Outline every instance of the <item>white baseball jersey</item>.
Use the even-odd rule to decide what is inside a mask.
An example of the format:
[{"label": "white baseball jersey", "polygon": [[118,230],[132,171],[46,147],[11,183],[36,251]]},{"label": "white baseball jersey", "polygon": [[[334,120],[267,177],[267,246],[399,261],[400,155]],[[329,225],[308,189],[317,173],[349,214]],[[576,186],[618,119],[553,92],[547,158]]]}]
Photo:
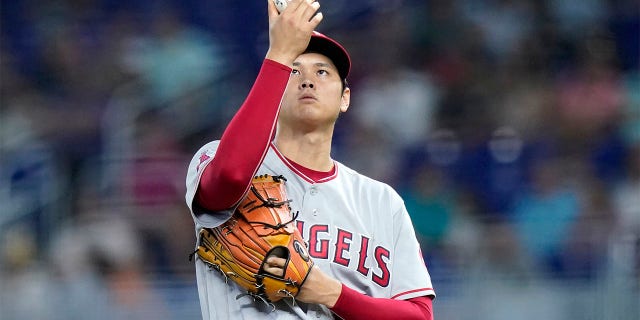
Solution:
[{"label": "white baseball jersey", "polygon": [[[349,287],[373,297],[390,298],[403,300],[426,295],[435,295],[429,274],[422,258],[411,221],[401,198],[390,186],[364,176],[336,161],[335,174],[319,182],[314,182],[297,169],[271,144],[257,174],[283,175],[287,180],[285,184],[293,212],[299,211],[297,226],[309,246],[309,253],[320,268]],[[298,301],[293,305],[290,298],[276,302],[277,310],[272,312],[269,306],[248,296],[235,299],[245,291],[230,281],[226,284],[223,276],[218,271],[209,269],[202,261],[196,259],[196,274],[203,319],[334,319],[331,312],[326,306],[305,304]],[[192,205],[202,172],[215,155],[219,141],[213,141],[203,146],[194,156],[188,169],[186,200],[196,225],[196,235],[202,227],[214,227],[220,225],[232,215],[234,208],[221,212],[206,212]]]}]

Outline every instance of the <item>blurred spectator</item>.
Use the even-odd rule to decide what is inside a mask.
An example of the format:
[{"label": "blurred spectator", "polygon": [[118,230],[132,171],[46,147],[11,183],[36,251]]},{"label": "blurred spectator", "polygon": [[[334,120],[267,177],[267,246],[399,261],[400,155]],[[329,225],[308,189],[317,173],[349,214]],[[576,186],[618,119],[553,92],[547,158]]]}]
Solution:
[{"label": "blurred spectator", "polygon": [[626,174],[613,189],[612,198],[615,207],[616,217],[616,230],[615,234],[618,236],[631,235],[640,238],[640,146],[639,142],[632,146],[624,164]]},{"label": "blurred spectator", "polygon": [[609,10],[609,19],[607,22],[609,28],[613,35],[615,42],[615,54],[619,62],[619,68],[629,73],[637,73],[640,67],[640,37],[637,36],[640,31],[640,3],[633,0],[621,0],[610,3]]},{"label": "blurred spectator", "polygon": [[[401,156],[397,152],[393,143],[389,141],[390,137],[383,131],[370,127],[362,127],[358,128],[354,128],[350,134],[345,136],[341,150],[343,153],[336,158],[342,162],[349,163],[354,169],[362,172],[366,172],[372,178],[392,184],[398,179],[397,169],[401,160]],[[357,107],[352,104],[352,108]],[[355,123],[351,125],[359,125]]]},{"label": "blurred spectator", "polygon": [[629,151],[623,136],[617,126],[611,125],[598,130],[597,135],[590,139],[590,144],[588,152],[585,151],[585,156],[593,166],[593,172],[602,182],[608,186],[613,186],[626,175],[625,169],[627,154]]},{"label": "blurred spectator", "polygon": [[556,87],[559,116],[561,132],[567,141],[567,147],[573,149],[584,148],[590,137],[595,137],[599,130],[612,125],[621,115],[626,96],[624,82],[614,64],[614,45],[608,34],[600,32],[589,36],[586,40],[580,43],[580,52],[584,52],[577,59],[575,68],[559,79]]},{"label": "blurred spectator", "polygon": [[62,297],[70,299],[57,307],[58,312],[66,319],[80,319],[85,316],[94,319],[170,319],[171,315],[162,299],[152,286],[148,274],[144,274],[144,248],[133,227],[122,217],[118,217],[95,207],[93,212],[85,212],[82,219],[64,230],[52,245],[51,258],[53,266],[58,272],[58,285],[70,294]]},{"label": "blurred spectator", "polygon": [[458,311],[448,310],[452,319],[480,319],[507,320],[515,318],[533,320],[542,318],[560,320],[567,319],[570,312],[563,311],[565,301],[561,298],[564,294],[545,278],[539,276],[539,270],[518,240],[517,230],[514,230],[510,224],[505,222],[497,222],[489,224],[483,224],[473,258],[465,267],[459,289],[460,299],[469,308],[462,312]]},{"label": "blurred spectator", "polygon": [[513,225],[518,240],[523,248],[540,268],[553,272],[561,272],[562,270],[558,260],[569,233],[579,216],[580,212],[579,191],[571,184],[566,182],[564,178],[568,169],[567,164],[558,158],[541,160],[533,166],[530,189],[524,191],[514,200]]},{"label": "blurred spectator", "polygon": [[[171,203],[176,197],[180,198],[181,191],[184,187],[181,175],[185,170],[183,166],[185,162],[184,152],[177,138],[174,134],[173,124],[160,114],[155,112],[149,112],[139,116],[135,124],[136,131],[134,141],[135,147],[129,159],[129,168],[119,180],[123,189],[122,195],[129,198],[131,202],[143,207],[147,206],[151,207]],[[153,214],[153,210],[141,210],[140,214]]]},{"label": "blurred spectator", "polygon": [[29,230],[28,224],[19,224],[1,234],[0,260],[2,264],[0,270],[0,306],[3,318],[12,319],[47,319],[54,305],[48,295],[52,292],[52,283],[49,278],[50,274],[38,256],[39,252],[38,245],[34,233]]},{"label": "blurred spectator", "polygon": [[420,243],[423,255],[432,276],[437,279],[441,279],[440,289],[445,290],[446,281],[456,282],[450,275],[465,272],[467,262],[474,260],[477,253],[476,245],[479,238],[480,228],[476,218],[473,204],[466,203],[453,187],[441,167],[437,167],[430,164],[426,164],[415,168],[415,173],[409,180],[401,191],[402,196],[413,223],[417,238]]},{"label": "blurred spectator", "polygon": [[27,223],[34,232],[36,244],[46,243],[53,234],[56,221],[63,215],[59,210],[65,208],[59,204],[64,195],[60,187],[66,185],[66,177],[62,175],[63,169],[55,151],[47,139],[41,123],[37,122],[32,113],[42,108],[46,101],[45,97],[31,85],[29,81],[14,69],[13,56],[5,51],[0,51],[2,65],[0,69],[0,91],[2,95],[0,102],[0,230],[6,228],[10,231],[12,226]]},{"label": "blurred spectator", "polygon": [[599,0],[554,0],[546,2],[555,26],[559,30],[567,37],[579,37],[585,30],[589,30],[595,26],[601,25],[607,20],[608,5],[607,1]]},{"label": "blurred spectator", "polygon": [[354,117],[354,121],[370,130],[377,130],[384,133],[391,142],[392,152],[402,152],[406,148],[423,141],[433,124],[433,115],[439,94],[438,89],[422,67],[424,61],[414,61],[410,64],[398,64],[397,61],[403,61],[407,55],[408,46],[407,41],[402,35],[406,35],[406,21],[400,13],[405,11],[390,11],[381,13],[375,18],[386,22],[382,24],[375,24],[369,32],[365,33],[365,37],[385,42],[385,46],[380,46],[374,51],[369,52],[370,56],[366,61],[367,73],[353,90],[351,111]]},{"label": "blurred spectator", "polygon": [[481,32],[482,40],[488,52],[496,64],[500,64],[520,46],[522,41],[527,38],[529,33],[533,31],[536,11],[534,10],[535,4],[529,1],[515,0],[497,0],[495,1],[458,1],[461,5],[464,16]]},{"label": "blurred spectator", "polygon": [[627,145],[631,145],[636,144],[640,139],[640,89],[640,69],[635,72],[628,73],[625,79],[625,85],[627,96],[627,103],[623,109],[620,121],[620,127],[621,135]]},{"label": "blurred spectator", "polygon": [[436,168],[425,165],[423,168],[419,168],[411,179],[408,189],[401,193],[408,211],[412,219],[418,239],[422,246],[423,253],[428,254],[434,251],[438,251],[447,235],[450,231],[453,217],[456,209],[454,204],[456,200],[449,189],[446,185],[445,178]]},{"label": "blurred spectator", "polygon": [[606,184],[598,179],[592,169],[587,167],[578,172],[572,171],[571,178],[574,184],[579,186],[580,194],[580,212],[575,221],[567,230],[567,234],[559,251],[559,259],[558,264],[564,274],[580,280],[593,280],[601,276],[606,265],[608,242],[614,232],[615,215],[614,208]]},{"label": "blurred spectator", "polygon": [[130,222],[147,249],[142,254],[147,262],[142,269],[146,272],[161,273],[169,277],[175,276],[190,266],[184,254],[192,249],[194,234],[188,219],[188,213],[182,205],[184,184],[183,178],[188,160],[177,137],[173,134],[175,126],[160,112],[151,111],[140,115],[136,120],[134,145],[132,153],[124,160],[123,171],[117,178],[118,184],[114,203],[121,203],[131,207]]},{"label": "blurred spectator", "polygon": [[516,197],[527,185],[529,181],[529,169],[531,158],[536,156],[534,146],[529,146],[519,133],[513,127],[506,126],[495,129],[491,134],[486,143],[468,147],[456,169],[459,182],[462,187],[467,189],[476,196],[476,200],[481,207],[482,215],[485,219],[508,219]]},{"label": "blurred spectator", "polygon": [[127,61],[132,64],[130,67],[140,72],[150,91],[152,102],[155,106],[162,106],[206,86],[210,85],[212,81],[221,79],[225,69],[221,67],[226,63],[223,57],[220,47],[213,38],[197,28],[186,23],[178,16],[178,12],[173,8],[160,5],[155,10],[152,22],[152,34],[144,38],[138,39],[139,43],[127,52]]}]

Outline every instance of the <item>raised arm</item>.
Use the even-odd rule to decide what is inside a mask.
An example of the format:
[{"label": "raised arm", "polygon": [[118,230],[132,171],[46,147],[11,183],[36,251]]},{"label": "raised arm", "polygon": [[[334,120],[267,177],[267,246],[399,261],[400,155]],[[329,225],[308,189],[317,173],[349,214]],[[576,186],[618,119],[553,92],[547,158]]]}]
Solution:
[{"label": "raised arm", "polygon": [[210,211],[217,211],[232,207],[239,202],[249,186],[252,178],[263,160],[276,127],[279,106],[288,81],[294,59],[306,49],[312,32],[322,19],[321,13],[316,14],[320,4],[311,0],[293,0],[280,15],[272,0],[268,0],[268,5],[270,46],[261,69],[248,96],[225,130],[223,134],[215,156],[204,169],[196,195],[196,201],[200,207]]}]

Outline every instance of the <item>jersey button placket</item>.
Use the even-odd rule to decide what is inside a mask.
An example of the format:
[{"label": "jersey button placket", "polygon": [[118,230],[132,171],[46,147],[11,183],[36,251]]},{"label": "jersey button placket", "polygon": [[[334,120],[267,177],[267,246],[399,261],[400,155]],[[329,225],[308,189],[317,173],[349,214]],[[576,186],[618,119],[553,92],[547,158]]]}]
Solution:
[{"label": "jersey button placket", "polygon": [[315,196],[318,192],[317,187],[315,186],[311,186],[309,191],[310,195]]}]

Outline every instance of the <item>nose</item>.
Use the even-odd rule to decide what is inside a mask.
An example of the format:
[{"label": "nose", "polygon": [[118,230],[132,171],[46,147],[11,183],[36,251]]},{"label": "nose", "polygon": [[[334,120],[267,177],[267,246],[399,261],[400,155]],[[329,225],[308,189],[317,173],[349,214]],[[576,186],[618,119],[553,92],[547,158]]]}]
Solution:
[{"label": "nose", "polygon": [[310,80],[306,79],[301,82],[300,87],[303,89],[308,88],[313,89],[314,87],[314,85]]}]

